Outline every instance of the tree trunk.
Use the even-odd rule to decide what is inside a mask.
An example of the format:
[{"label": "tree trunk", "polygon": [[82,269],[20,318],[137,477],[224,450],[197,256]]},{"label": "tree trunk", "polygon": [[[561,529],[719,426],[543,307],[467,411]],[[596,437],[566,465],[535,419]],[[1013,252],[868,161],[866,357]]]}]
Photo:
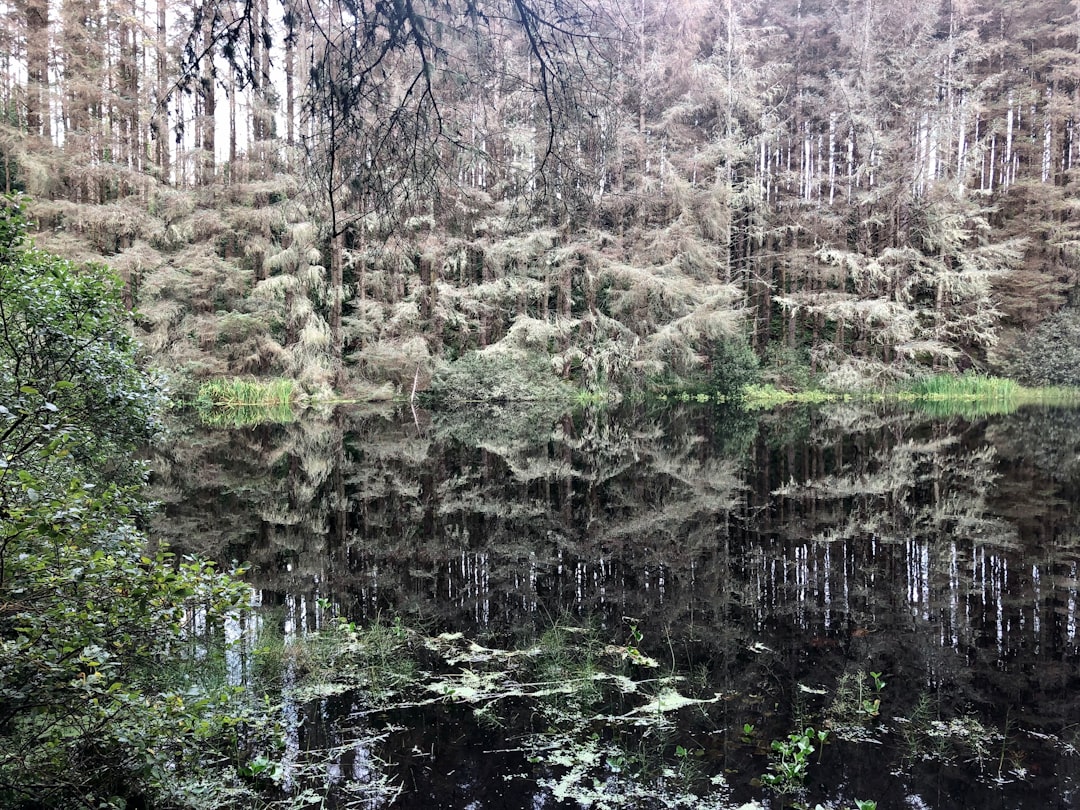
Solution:
[{"label": "tree trunk", "polygon": [[332,381],[335,388],[339,388],[344,380],[343,351],[342,319],[343,291],[344,234],[337,233],[332,236],[331,243],[331,310],[330,323],[332,347],[332,368],[333,376]]},{"label": "tree trunk", "polygon": [[203,38],[203,46],[205,50],[200,87],[203,104],[201,123],[201,138],[199,162],[200,166],[199,181],[202,185],[209,185],[213,183],[215,173],[216,105],[214,66],[214,51],[212,44],[211,18],[209,14],[204,21]]},{"label": "tree trunk", "polygon": [[[291,148],[295,145],[294,118],[295,114],[295,83],[296,59],[295,55],[297,36],[297,25],[296,12],[291,3],[285,2],[285,55],[286,109],[285,113],[286,127],[286,145]],[[291,164],[291,153],[289,159]]]},{"label": "tree trunk", "polygon": [[167,0],[157,0],[156,13],[156,88],[157,96],[151,128],[155,139],[155,160],[161,179],[167,182],[170,171],[170,154],[167,95],[168,81],[168,50],[166,20]]},{"label": "tree trunk", "polygon": [[48,56],[49,48],[48,21],[49,0],[27,0],[25,10],[27,29],[27,130],[30,135],[39,135],[46,138],[51,137],[48,84]]}]

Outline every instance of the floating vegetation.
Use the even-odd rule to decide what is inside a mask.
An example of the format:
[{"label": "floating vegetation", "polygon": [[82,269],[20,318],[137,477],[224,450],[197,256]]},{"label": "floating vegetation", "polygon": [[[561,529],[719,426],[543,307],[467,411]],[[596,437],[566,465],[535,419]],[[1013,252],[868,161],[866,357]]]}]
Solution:
[{"label": "floating vegetation", "polygon": [[683,710],[702,710],[722,700],[719,693],[692,694],[684,678],[672,673],[661,673],[658,662],[636,648],[641,636],[633,633],[624,644],[607,642],[589,628],[555,625],[534,643],[517,650],[484,646],[456,632],[426,637],[398,624],[377,623],[365,630],[341,621],[336,627],[299,644],[307,676],[292,691],[293,701],[319,699],[348,691],[354,706],[353,719],[416,708],[460,705],[470,707],[477,720],[502,726],[524,702],[534,719],[524,734],[513,738],[513,748],[498,753],[517,753],[536,768],[538,786],[560,801],[575,801],[594,808],[641,807],[730,808],[724,776],[705,777],[697,761],[703,752],[690,738],[672,739],[683,734],[678,718]]},{"label": "floating vegetation", "polygon": [[924,696],[907,716],[896,718],[896,728],[904,744],[909,762],[936,761],[950,763],[964,762],[977,765],[980,781],[995,782],[1023,779],[1022,765],[1013,761],[1008,745],[1008,736],[998,729],[967,713],[945,719],[937,717],[929,701]]}]

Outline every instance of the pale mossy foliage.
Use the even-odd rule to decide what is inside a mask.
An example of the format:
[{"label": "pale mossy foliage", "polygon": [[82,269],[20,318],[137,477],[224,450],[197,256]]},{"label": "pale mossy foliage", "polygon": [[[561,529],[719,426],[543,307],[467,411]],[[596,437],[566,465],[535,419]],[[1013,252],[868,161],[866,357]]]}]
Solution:
[{"label": "pale mossy foliage", "polygon": [[[702,2],[670,15],[663,3],[646,3],[634,23],[599,4],[561,10],[542,59],[520,27],[545,20],[545,14],[478,14],[467,36],[448,6],[433,4],[414,38],[399,39],[404,5],[378,4],[348,18],[394,36],[352,65],[357,90],[377,74],[379,91],[346,104],[305,73],[315,63],[293,59],[301,31],[316,63],[324,10],[311,5],[265,32],[264,55],[294,80],[263,99],[260,82],[209,81],[227,62],[255,58],[257,13],[195,15],[212,42],[138,65],[72,56],[104,31],[110,49],[123,29],[53,14],[39,43],[26,14],[11,17],[26,69],[8,87],[11,113],[0,128],[5,184],[33,194],[44,245],[79,262],[105,258],[124,278],[147,348],[187,392],[209,377],[280,375],[345,392],[376,382],[406,394],[458,359],[508,341],[534,353],[577,388],[634,390],[668,374],[690,381],[709,376],[712,345],[740,337],[762,358],[774,344],[803,354],[829,390],[877,390],[925,371],[995,367],[1004,334],[1009,342],[1062,307],[1075,292],[1080,242],[1066,180],[1072,165],[1067,111],[1053,91],[1071,46],[1030,21],[1053,17],[1052,7],[996,31],[986,16],[928,5],[871,4],[843,11],[794,3],[740,5],[721,15]],[[91,115],[118,83],[130,82],[125,104],[183,88],[141,124],[123,114]],[[1027,124],[1046,118],[1046,137],[1019,137],[1018,94],[1033,92]],[[937,64],[971,92],[958,112],[953,93],[940,94]],[[654,33],[648,60],[624,54],[640,24]],[[957,42],[994,40],[1008,57],[987,61]],[[818,45],[776,21],[790,17],[825,33]],[[39,57],[44,80],[32,94],[21,86]],[[1019,68],[1023,53],[1052,65],[1038,76]],[[50,94],[56,121],[40,122],[38,91]],[[502,88],[501,80],[537,68],[541,79]],[[263,115],[289,122],[282,132],[260,132]],[[249,115],[248,143],[237,142],[237,115]],[[688,47],[689,32],[724,49]],[[62,57],[66,69],[49,74],[48,59]],[[480,41],[493,60],[470,58]],[[800,87],[819,88],[809,106]],[[437,122],[435,142],[419,136]],[[1024,373],[1040,374],[1036,353]],[[525,127],[522,109],[540,114]],[[648,105],[635,91],[650,86]]]},{"label": "pale mossy foliage", "polygon": [[267,257],[266,266],[272,275],[256,283],[250,298],[266,304],[265,315],[269,317],[280,316],[284,330],[282,351],[288,352],[286,370],[304,382],[326,386],[330,375],[329,350],[331,339],[329,324],[315,307],[325,303],[328,292],[325,268],[322,264],[322,255],[316,243],[317,230],[308,223],[297,223],[289,229],[289,245]]},{"label": "pale mossy foliage", "polygon": [[[455,400],[539,399],[563,396],[564,389],[612,392],[640,389],[662,374],[680,380],[706,379],[717,343],[741,339],[749,324],[744,289],[721,281],[721,256],[706,237],[716,223],[698,215],[638,233],[616,234],[592,227],[575,233],[532,227],[508,217],[478,218],[471,238],[441,236],[420,220],[387,236],[374,218],[345,251],[341,333],[346,375],[338,393],[362,398],[386,383],[404,397],[415,387]],[[176,190],[145,184],[135,194],[105,205],[82,205],[60,199],[34,203],[45,244],[84,261],[104,256],[124,279],[146,349],[180,380],[247,375],[285,376],[328,398],[333,379],[330,285],[326,239],[309,210],[297,201],[295,181],[284,176],[208,190]],[[941,220],[921,236],[925,244],[891,248],[873,256],[823,246],[813,257],[821,290],[778,292],[772,298],[785,318],[818,319],[833,337],[812,344],[807,358],[822,388],[834,391],[883,391],[928,366],[950,368],[965,360],[961,345],[994,355],[1001,313],[994,305],[994,282],[1022,261],[1024,240],[990,241],[984,215]],[[511,379],[494,386],[496,366]],[[473,375],[488,364],[493,374]]]},{"label": "pale mossy foliage", "polygon": [[[744,324],[739,289],[717,282],[715,253],[687,228],[629,239],[593,229],[568,239],[566,234],[497,215],[477,222],[473,239],[439,238],[422,221],[386,237],[380,221],[359,221],[372,231],[370,241],[357,240],[344,251],[345,286],[342,295],[342,340],[347,377],[342,393],[388,382],[406,396],[417,379],[421,391],[446,364],[473,351],[526,355],[550,366],[552,377],[579,389],[602,390],[641,386],[649,376],[668,369],[687,375],[703,368],[713,342],[739,334]],[[325,236],[296,196],[295,180],[284,176],[201,190],[171,189],[144,182],[136,193],[107,204],[89,205],[47,198],[33,204],[44,244],[84,262],[104,257],[123,278],[132,304],[137,308],[140,337],[145,348],[186,387],[188,380],[245,375],[287,375],[308,388],[327,388],[332,380],[331,290]],[[506,394],[472,389],[468,397],[497,399]]]}]

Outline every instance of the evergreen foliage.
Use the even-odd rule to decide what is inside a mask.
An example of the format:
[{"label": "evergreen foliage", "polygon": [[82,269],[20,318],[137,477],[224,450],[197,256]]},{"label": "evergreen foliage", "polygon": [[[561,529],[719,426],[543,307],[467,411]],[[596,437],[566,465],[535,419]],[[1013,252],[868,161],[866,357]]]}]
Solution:
[{"label": "evergreen foliage", "polygon": [[493,351],[473,352],[446,367],[432,381],[430,395],[436,401],[450,403],[471,402],[519,402],[554,400],[570,401],[573,397],[573,390],[556,376],[550,364],[539,358],[517,352]]},{"label": "evergreen foliage", "polygon": [[720,340],[714,345],[709,359],[710,381],[709,386],[712,392],[730,402],[742,400],[744,388],[758,378],[758,360],[749,345],[740,340]]},{"label": "evergreen foliage", "polygon": [[785,351],[808,355],[809,375],[832,386],[877,388],[929,372],[989,367],[1010,348],[1005,343],[1063,307],[1080,282],[1080,239],[1073,196],[1077,27],[1057,0],[1027,4],[838,3],[827,7],[794,0],[668,4],[647,0],[626,13],[577,1],[385,4],[347,11],[340,3],[289,5],[278,26],[265,4],[181,3],[175,11],[134,5],[115,15],[96,6],[62,5],[58,15],[36,0],[23,13],[5,8],[10,58],[26,68],[0,89],[2,179],[33,192],[44,243],[80,264],[107,257],[123,279],[125,302],[142,310],[141,337],[161,363],[195,378],[274,374],[344,391],[373,382],[405,388],[454,359],[505,341],[527,319],[560,333],[554,355],[590,386],[633,387],[666,371],[688,378],[702,375],[715,341],[743,335],[759,358]]}]

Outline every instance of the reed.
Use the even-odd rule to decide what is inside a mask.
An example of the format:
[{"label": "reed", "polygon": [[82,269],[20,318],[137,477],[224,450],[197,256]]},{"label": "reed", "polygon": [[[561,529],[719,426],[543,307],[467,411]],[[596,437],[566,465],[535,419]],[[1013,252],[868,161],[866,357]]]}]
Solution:
[{"label": "reed", "polygon": [[1021,407],[1029,405],[1068,406],[1080,403],[1080,389],[1065,387],[1047,387],[1027,388],[1012,380],[976,374],[938,375],[918,379],[897,395],[900,400],[910,402],[920,409],[938,417],[957,416],[975,418],[1012,413]]},{"label": "reed", "polygon": [[907,390],[917,398],[929,400],[1007,400],[1018,398],[1025,389],[1015,381],[1003,378],[973,374],[956,375],[940,374],[915,380]]},{"label": "reed", "polygon": [[295,420],[293,406],[298,398],[295,380],[281,378],[263,380],[232,378],[207,381],[200,386],[195,403],[200,418],[205,424],[223,427],[247,427],[268,423],[286,423]]}]

